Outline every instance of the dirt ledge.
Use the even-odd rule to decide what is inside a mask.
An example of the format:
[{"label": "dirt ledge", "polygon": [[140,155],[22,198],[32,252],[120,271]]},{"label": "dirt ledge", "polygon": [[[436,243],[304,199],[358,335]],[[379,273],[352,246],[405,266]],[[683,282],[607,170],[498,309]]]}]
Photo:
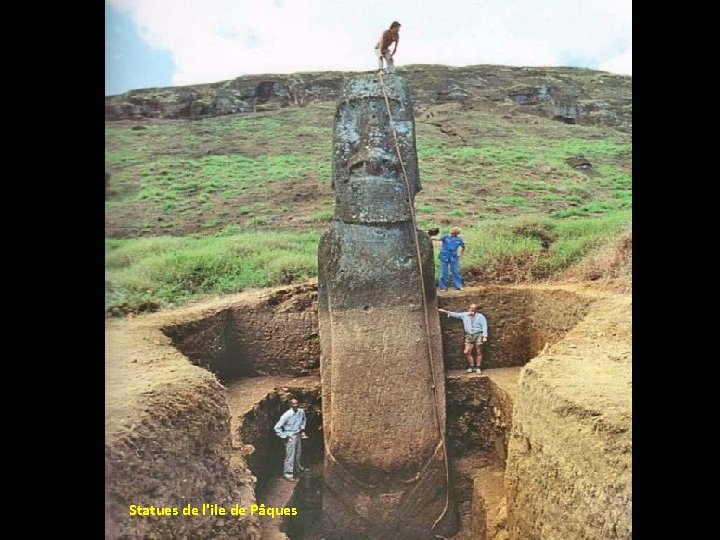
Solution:
[{"label": "dirt ledge", "polygon": [[223,518],[171,516],[129,516],[129,505],[182,508],[187,504],[217,503],[228,508],[236,503],[246,507],[255,502],[254,489],[255,479],[243,461],[230,465],[231,447],[229,411],[223,387],[211,373],[190,363],[173,345],[161,329],[171,322],[201,318],[233,301],[229,297],[219,302],[190,307],[174,312],[164,312],[122,321],[108,321],[106,325],[105,384],[105,507],[106,539],[145,538],[149,539],[176,538],[260,539],[258,518]]},{"label": "dirt ledge", "polygon": [[607,295],[594,302],[587,316],[560,341],[546,350],[525,366],[521,373],[515,403],[505,479],[508,511],[508,530],[511,538],[582,538],[586,540],[630,539],[632,535],[632,409],[631,300],[627,295]]}]

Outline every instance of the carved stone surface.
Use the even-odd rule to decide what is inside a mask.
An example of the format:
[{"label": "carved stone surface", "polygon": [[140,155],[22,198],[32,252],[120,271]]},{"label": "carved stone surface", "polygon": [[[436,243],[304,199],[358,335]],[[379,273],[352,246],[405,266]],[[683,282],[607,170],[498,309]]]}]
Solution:
[{"label": "carved stone surface", "polygon": [[[444,510],[448,488],[444,463],[445,393],[440,329],[435,292],[431,241],[425,232],[417,230],[418,250],[409,207],[420,188],[415,141],[413,112],[408,85],[396,74],[384,77],[402,162],[398,158],[389,117],[378,75],[364,75],[347,80],[336,111],[332,181],[336,196],[335,215],[330,228],[322,237],[319,249],[319,285],[318,296],[325,447],[325,488],[323,513],[337,538],[359,535],[376,538],[431,538],[434,533],[451,528],[455,513],[451,511],[434,532],[431,526]],[[403,162],[410,187],[409,195],[403,175]],[[423,286],[427,301],[423,307]]]}]

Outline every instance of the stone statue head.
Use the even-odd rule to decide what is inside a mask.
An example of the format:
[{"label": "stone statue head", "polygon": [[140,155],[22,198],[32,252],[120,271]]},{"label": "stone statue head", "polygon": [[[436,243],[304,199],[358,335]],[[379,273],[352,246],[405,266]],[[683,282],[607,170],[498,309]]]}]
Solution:
[{"label": "stone statue head", "polygon": [[[409,204],[413,204],[415,194],[420,190],[415,139],[413,111],[408,87],[402,77],[385,78],[385,89],[391,109],[392,121],[388,110],[380,80],[376,75],[364,75],[347,80],[336,111],[334,141],[332,184],[336,194],[335,218],[347,223],[390,223],[410,220]],[[406,185],[403,168],[407,177]]]}]

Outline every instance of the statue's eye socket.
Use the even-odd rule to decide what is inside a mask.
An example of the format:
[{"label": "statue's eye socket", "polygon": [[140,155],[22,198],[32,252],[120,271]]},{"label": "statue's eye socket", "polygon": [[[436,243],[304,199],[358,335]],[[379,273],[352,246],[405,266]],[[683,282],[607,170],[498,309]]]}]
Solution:
[{"label": "statue's eye socket", "polygon": [[361,171],[365,166],[365,161],[360,161],[356,163],[355,163],[350,166],[350,173],[355,173]]}]

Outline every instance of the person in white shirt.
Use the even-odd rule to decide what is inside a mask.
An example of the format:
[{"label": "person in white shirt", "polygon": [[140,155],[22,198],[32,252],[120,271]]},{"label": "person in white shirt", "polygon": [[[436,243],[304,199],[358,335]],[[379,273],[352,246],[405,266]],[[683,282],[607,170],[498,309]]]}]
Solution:
[{"label": "person in white shirt", "polygon": [[[464,351],[468,364],[467,373],[474,373],[481,374],[481,368],[483,357],[482,346],[487,341],[488,335],[488,328],[487,321],[484,315],[478,312],[476,304],[471,304],[466,312],[453,312],[442,309],[437,310],[446,314],[450,317],[462,320],[465,332],[464,344]],[[473,347],[475,348],[477,356],[476,361],[473,357]]]},{"label": "person in white shirt", "polygon": [[293,398],[290,401],[291,408],[284,413],[274,427],[276,434],[285,441],[285,456],[283,468],[283,475],[286,480],[293,481],[306,469],[302,466],[301,457],[301,440],[309,437],[305,436],[306,416],[305,411],[299,407],[298,400]]}]

